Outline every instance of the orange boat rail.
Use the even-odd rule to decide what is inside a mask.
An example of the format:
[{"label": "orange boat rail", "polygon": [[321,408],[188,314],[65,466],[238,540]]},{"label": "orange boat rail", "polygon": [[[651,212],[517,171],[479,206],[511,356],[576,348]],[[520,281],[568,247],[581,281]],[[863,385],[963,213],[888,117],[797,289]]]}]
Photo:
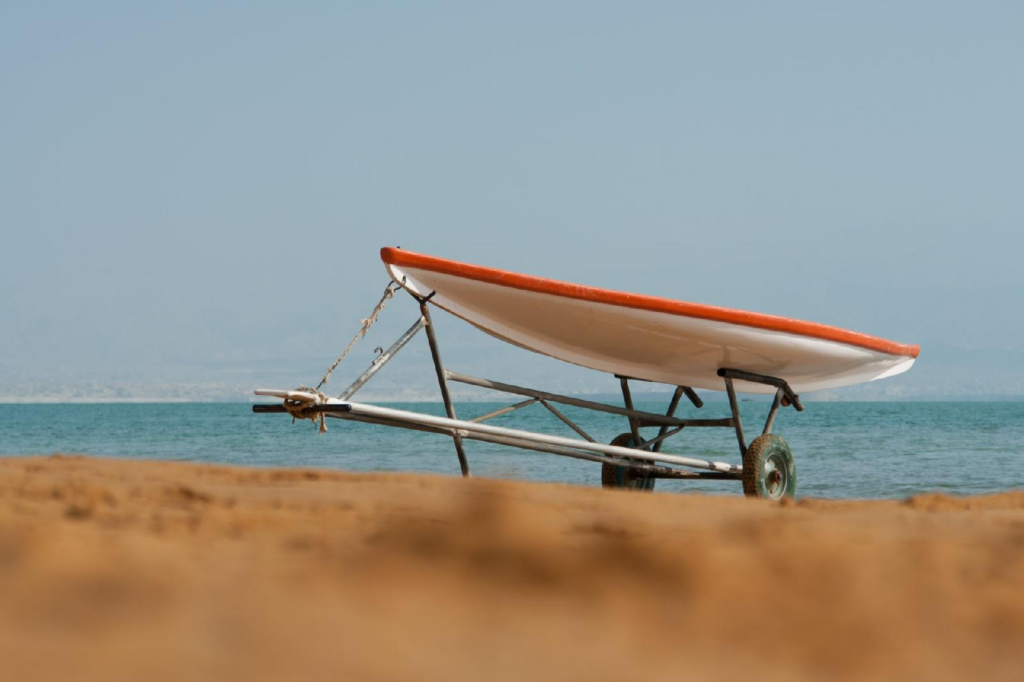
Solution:
[{"label": "orange boat rail", "polygon": [[384,263],[401,267],[416,268],[522,290],[606,304],[734,324],[826,340],[859,347],[896,356],[918,357],[920,346],[904,344],[828,325],[778,316],[681,301],[660,297],[629,293],[581,285],[435,257],[391,247],[381,248],[381,257]]}]

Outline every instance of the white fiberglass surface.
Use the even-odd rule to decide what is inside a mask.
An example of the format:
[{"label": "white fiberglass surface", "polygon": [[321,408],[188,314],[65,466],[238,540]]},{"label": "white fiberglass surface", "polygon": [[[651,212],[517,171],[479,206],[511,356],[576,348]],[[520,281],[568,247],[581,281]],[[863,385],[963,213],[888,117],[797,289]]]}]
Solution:
[{"label": "white fiberglass surface", "polygon": [[[915,359],[892,355],[832,341],[735,324],[521,290],[497,284],[407,267],[387,266],[392,277],[420,296],[436,292],[431,302],[487,332],[510,343],[581,366],[640,379],[713,390],[724,388],[716,370],[724,366],[786,379],[797,393],[860,383],[907,371]],[[772,393],[773,387],[737,381],[738,392]]]}]

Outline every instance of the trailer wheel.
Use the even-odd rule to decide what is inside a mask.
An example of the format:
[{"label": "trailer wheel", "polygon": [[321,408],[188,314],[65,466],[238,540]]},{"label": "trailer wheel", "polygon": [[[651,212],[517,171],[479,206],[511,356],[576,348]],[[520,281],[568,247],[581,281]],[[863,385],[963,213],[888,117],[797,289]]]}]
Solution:
[{"label": "trailer wheel", "polygon": [[[601,476],[602,488],[613,488],[652,491],[655,485],[655,478],[649,477],[631,468],[602,463]],[[635,444],[631,433],[623,433],[611,441],[611,445],[626,447],[634,447]]]},{"label": "trailer wheel", "polygon": [[794,497],[797,483],[796,469],[792,452],[786,441],[780,435],[766,434],[758,437],[748,447],[743,457],[743,471],[742,475],[743,489],[746,496],[777,500],[787,497]]}]

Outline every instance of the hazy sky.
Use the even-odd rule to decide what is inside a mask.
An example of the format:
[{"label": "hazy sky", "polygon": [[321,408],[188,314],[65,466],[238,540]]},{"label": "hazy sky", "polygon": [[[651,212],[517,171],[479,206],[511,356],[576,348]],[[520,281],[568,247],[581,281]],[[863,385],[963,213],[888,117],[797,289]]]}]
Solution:
[{"label": "hazy sky", "polygon": [[[877,394],[1024,393],[1024,6],[1019,2],[932,2],[486,3],[81,3],[3,2],[0,17],[0,396],[35,386],[147,385],[248,385],[312,381],[347,341],[387,281],[377,250],[387,245],[590,284],[801,317],[922,345],[921,361],[908,375],[870,386]],[[450,320],[439,321],[448,364],[504,376],[541,374],[552,384],[586,389],[590,376],[500,345]],[[401,300],[346,371],[360,371],[373,345],[385,345],[414,319],[413,307]],[[425,353],[418,351],[387,380],[422,374]]]}]

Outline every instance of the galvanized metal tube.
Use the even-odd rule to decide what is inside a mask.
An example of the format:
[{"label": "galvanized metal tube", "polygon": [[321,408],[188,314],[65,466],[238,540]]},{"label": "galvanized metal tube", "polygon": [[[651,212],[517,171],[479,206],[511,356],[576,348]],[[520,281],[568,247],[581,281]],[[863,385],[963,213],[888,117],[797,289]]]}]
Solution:
[{"label": "galvanized metal tube", "polygon": [[[673,417],[680,401],[682,395],[686,387],[677,387],[674,392],[668,408],[666,412],[666,416]],[[665,440],[668,426],[662,425],[659,430],[658,437],[655,438],[652,450],[659,453]],[[684,427],[679,427],[676,433]]]},{"label": "galvanized metal tube", "polygon": [[[508,446],[634,469],[661,478],[694,478],[735,479],[741,474],[741,467],[732,467],[731,471],[690,472],[674,469],[649,462],[579,451],[570,447],[546,444],[519,438],[463,431],[459,434],[466,439]],[[403,420],[374,417],[352,412],[350,404],[310,406],[309,413],[324,412],[328,417],[363,423],[392,427],[451,436],[453,429],[414,423]],[[282,405],[255,404],[252,408],[254,413],[287,413]],[[630,458],[637,456],[631,452]]]},{"label": "galvanized metal tube", "polygon": [[372,362],[368,369],[347,387],[337,398],[343,400],[348,400],[364,385],[427,324],[422,316],[388,349]]},{"label": "galvanized metal tube", "polygon": [[[630,412],[634,412],[634,408],[628,383],[628,379],[624,377],[620,377],[620,385],[622,392],[625,406]],[[629,421],[630,431],[632,435],[634,445],[639,447],[643,444],[643,440],[640,435],[638,420],[634,417],[629,417]]]},{"label": "galvanized metal tube", "polygon": [[[706,427],[733,427],[733,418],[723,418],[721,419],[686,420],[680,420],[682,426],[672,431],[673,434],[677,433],[683,426],[691,428]],[[481,422],[540,401],[539,399],[531,399],[470,420],[476,422]],[[286,412],[283,405],[276,404],[254,404],[251,409],[255,413],[282,413]],[[656,426],[641,420],[640,427]],[[325,411],[329,411],[336,406],[327,405]]]},{"label": "galvanized metal tube", "polygon": [[569,405],[617,415],[644,419],[656,425],[683,426],[685,421],[649,412],[630,410],[619,407],[591,401],[518,386],[462,374],[447,370],[446,375],[449,380],[507,393],[539,398],[551,402]]},{"label": "galvanized metal tube", "polygon": [[[429,310],[426,301],[420,301],[421,317],[425,320],[427,337],[438,380],[439,386],[448,417],[452,420],[456,420],[456,412],[450,397],[446,375],[441,358]],[[470,477],[470,472],[461,437],[458,433],[453,432],[452,435],[460,466],[463,477]]]},{"label": "galvanized metal tube", "polygon": [[582,437],[591,442],[597,442],[590,435],[560,411],[545,400],[540,400],[541,404]]},{"label": "galvanized metal tube", "polygon": [[741,466],[689,457],[659,453],[652,453],[647,451],[525,431],[424,414],[360,403],[347,403],[351,412],[368,416],[448,429],[454,431],[457,435],[464,431],[516,438],[536,443],[568,447],[616,457],[632,458],[655,462],[664,462],[714,471],[737,472],[742,470]]},{"label": "galvanized metal tube", "polygon": [[[730,418],[708,419],[681,419],[677,420],[680,427],[698,428],[703,427],[727,427],[731,428],[733,425],[733,421],[731,417]],[[662,426],[659,424],[650,422],[640,417],[638,425],[642,428],[657,426]]]},{"label": "galvanized metal tube", "polygon": [[[484,442],[569,457],[576,459],[617,466],[625,466],[642,471],[666,473],[677,471],[670,468],[648,463],[638,463],[634,464],[617,458],[591,453],[582,452],[571,448],[535,443],[519,439],[485,434],[477,434],[471,433],[466,435],[467,439],[478,440]],[[696,471],[691,473],[696,476]]]},{"label": "galvanized metal tube", "polygon": [[693,405],[697,408],[702,408],[704,404],[702,400],[696,393],[693,389],[687,386],[681,387],[688,398]]},{"label": "galvanized metal tube", "polygon": [[661,452],[660,444],[661,446],[665,440],[679,433],[683,430],[683,426],[670,431],[659,433],[659,435],[643,444],[646,450],[651,445],[651,451],[656,452]]},{"label": "galvanized metal tube", "polygon": [[536,397],[528,400],[494,411],[473,419],[471,421],[479,423],[517,410],[540,401]]},{"label": "galvanized metal tube", "polygon": [[[588,461],[633,469],[662,478],[699,478],[732,479],[739,476],[739,472],[694,472],[676,469],[655,464],[586,452],[582,452],[568,447],[543,444],[521,439],[482,433],[464,432],[462,438],[562,456]],[[372,417],[350,412],[327,413],[329,417],[369,424],[401,428],[444,435],[450,434],[448,429],[424,426],[398,421]]]},{"label": "galvanized metal tube", "polygon": [[797,411],[803,411],[804,408],[798,396],[784,379],[730,368],[720,368],[717,373],[719,377],[738,379],[748,382],[774,386],[783,390],[786,396]]},{"label": "galvanized metal tube", "polygon": [[779,409],[784,395],[784,390],[780,386],[776,391],[772,405],[763,430],[762,435],[770,434]]},{"label": "galvanized metal tube", "polygon": [[726,376],[724,380],[726,386],[736,434],[741,454],[741,456],[746,454],[746,446],[738,404],[732,378]]}]

